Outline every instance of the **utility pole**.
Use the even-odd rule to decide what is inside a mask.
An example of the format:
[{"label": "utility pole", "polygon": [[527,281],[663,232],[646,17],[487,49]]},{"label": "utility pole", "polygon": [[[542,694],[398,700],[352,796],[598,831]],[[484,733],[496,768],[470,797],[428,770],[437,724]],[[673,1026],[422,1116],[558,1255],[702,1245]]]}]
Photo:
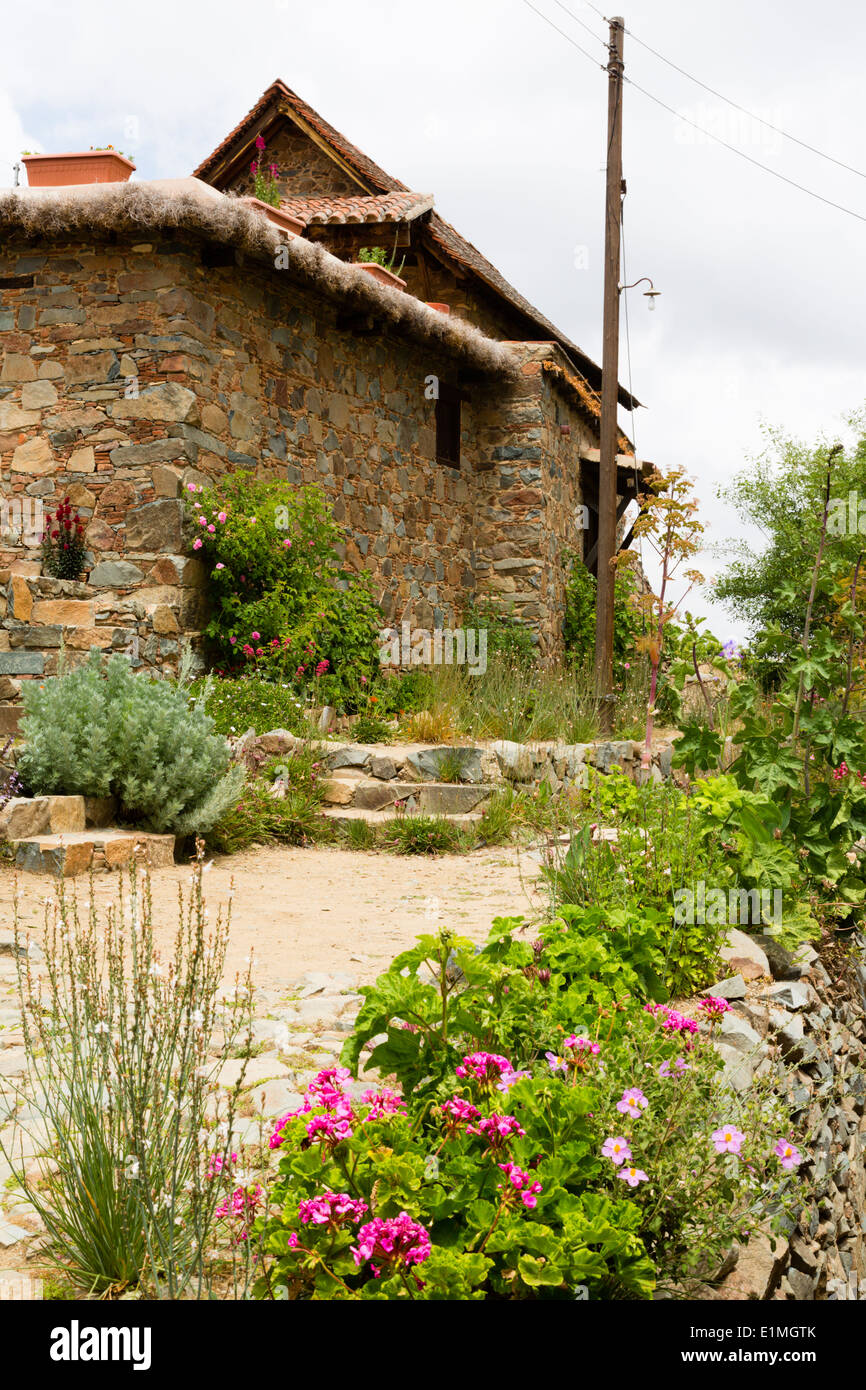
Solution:
[{"label": "utility pole", "polygon": [[616,547],[618,359],[619,351],[620,248],[622,200],[624,189],[622,174],[622,118],[624,21],[620,16],[610,19],[607,164],[606,172],[602,386],[601,396],[595,669],[596,692],[599,697],[603,728],[609,730],[612,713],[614,602],[614,571],[611,565]]}]

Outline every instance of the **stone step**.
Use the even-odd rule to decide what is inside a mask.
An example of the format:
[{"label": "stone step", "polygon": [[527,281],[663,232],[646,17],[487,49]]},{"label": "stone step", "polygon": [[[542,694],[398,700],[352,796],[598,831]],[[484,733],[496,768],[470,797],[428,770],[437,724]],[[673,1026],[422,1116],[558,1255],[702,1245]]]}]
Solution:
[{"label": "stone step", "polygon": [[[400,819],[416,819],[423,815],[429,817],[429,813],[422,813],[417,810],[400,812],[391,807],[380,810],[373,810],[351,807],[325,807],[324,814],[327,818],[337,821],[363,821],[372,825],[387,824]],[[445,820],[458,825],[474,824],[480,822],[483,814],[480,810],[437,815],[436,819]]]},{"label": "stone step", "polygon": [[45,873],[55,876],[71,877],[88,871],[105,872],[126,865],[138,848],[138,859],[152,868],[172,866],[174,862],[175,835],[110,828],[67,832],[63,834],[38,835],[9,841],[15,849],[15,861],[18,868],[26,872]]},{"label": "stone step", "polygon": [[483,806],[497,789],[492,783],[467,784],[461,783],[381,781],[372,778],[352,781],[333,778],[326,785],[325,799],[330,805],[370,811],[381,811],[394,807],[395,803],[402,803],[406,811],[430,815],[445,815],[449,816],[471,812]]}]

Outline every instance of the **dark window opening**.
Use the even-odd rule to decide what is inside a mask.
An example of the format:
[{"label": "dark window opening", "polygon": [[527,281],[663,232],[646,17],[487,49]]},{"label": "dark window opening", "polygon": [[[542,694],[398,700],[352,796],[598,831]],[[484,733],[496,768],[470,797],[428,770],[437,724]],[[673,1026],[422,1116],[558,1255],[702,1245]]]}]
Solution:
[{"label": "dark window opening", "polygon": [[435,412],[436,430],[436,461],[459,469],[460,466],[461,432],[461,395],[456,389],[440,382]]}]

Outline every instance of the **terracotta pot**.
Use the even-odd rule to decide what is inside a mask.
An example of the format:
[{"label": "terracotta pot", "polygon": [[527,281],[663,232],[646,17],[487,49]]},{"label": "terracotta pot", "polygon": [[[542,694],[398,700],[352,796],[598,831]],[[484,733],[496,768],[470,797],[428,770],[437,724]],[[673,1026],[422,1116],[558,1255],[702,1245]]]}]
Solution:
[{"label": "terracotta pot", "polygon": [[129,159],[113,150],[92,151],[55,154],[27,155],[22,157],[27,173],[29,187],[54,187],[102,183],[117,183],[127,181],[136,167]]},{"label": "terracotta pot", "polygon": [[377,262],[352,262],[354,266],[366,272],[379,282],[401,290],[405,290],[407,282]]},{"label": "terracotta pot", "polygon": [[446,315],[450,315],[450,306],[447,304],[439,302],[426,302],[428,307],[441,313]]},{"label": "terracotta pot", "polygon": [[273,223],[290,234],[298,236],[302,235],[304,230],[304,223],[280,208],[267,203],[253,196],[244,196],[239,201],[246,206],[265,215]]}]

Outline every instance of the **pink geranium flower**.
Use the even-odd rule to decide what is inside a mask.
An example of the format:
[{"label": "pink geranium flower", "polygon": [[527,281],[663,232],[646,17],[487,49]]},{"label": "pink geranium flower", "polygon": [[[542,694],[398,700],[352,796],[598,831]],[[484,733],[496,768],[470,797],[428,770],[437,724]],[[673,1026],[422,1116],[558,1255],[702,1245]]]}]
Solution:
[{"label": "pink geranium flower", "polygon": [[746,1135],[732,1125],[727,1125],[716,1130],[711,1137],[718,1153],[730,1152],[738,1156]]}]

